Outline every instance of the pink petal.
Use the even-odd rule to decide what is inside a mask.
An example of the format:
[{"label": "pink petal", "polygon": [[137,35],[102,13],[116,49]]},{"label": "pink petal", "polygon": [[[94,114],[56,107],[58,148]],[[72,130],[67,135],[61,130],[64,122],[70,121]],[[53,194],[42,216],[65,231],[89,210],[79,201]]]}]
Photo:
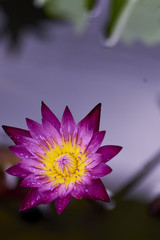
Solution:
[{"label": "pink petal", "polygon": [[64,135],[65,140],[68,140],[68,135],[70,134],[72,138],[76,125],[75,126],[75,122],[74,119],[67,105],[66,107],[63,114],[61,124],[61,130],[63,137]]},{"label": "pink petal", "polygon": [[82,149],[85,147],[87,147],[92,138],[93,134],[93,130],[89,130],[88,128],[88,124],[87,123],[89,122],[83,122],[85,123],[81,126],[80,127],[78,123],[77,127],[78,131],[77,130],[78,134],[77,144],[80,144]]},{"label": "pink petal", "polygon": [[32,159],[30,162],[26,161],[21,161],[16,164],[16,165],[25,170],[29,171],[30,173],[39,174],[42,172],[46,171],[45,170],[37,168],[39,167],[38,164],[36,166],[34,162],[32,162]]},{"label": "pink petal", "polygon": [[118,146],[108,145],[107,146],[103,146],[99,148],[97,152],[102,154],[103,156],[103,162],[106,162],[110,160],[115,156],[121,151],[122,147]]},{"label": "pink petal", "polygon": [[61,184],[59,188],[59,197],[62,198],[63,198],[70,193],[73,188],[73,184],[70,183],[66,188],[65,184]]},{"label": "pink petal", "polygon": [[53,186],[52,188],[53,183],[51,180],[50,182],[46,182],[46,183],[38,187],[40,188],[38,189],[40,193],[41,192],[49,191],[53,190]]},{"label": "pink petal", "polygon": [[36,159],[36,157],[27,150],[24,146],[20,145],[16,145],[14,146],[10,146],[9,148],[11,152],[19,158],[23,160],[34,159]]},{"label": "pink petal", "polygon": [[30,133],[29,132],[29,131],[23,129],[12,127],[6,126],[2,126],[4,130],[7,134],[14,142],[16,144],[21,144],[21,137],[31,137]]},{"label": "pink petal", "polygon": [[42,203],[42,198],[40,194],[39,193],[37,188],[31,188],[23,201],[20,207],[20,211],[22,211],[36,206]]},{"label": "pink petal", "polygon": [[23,137],[21,140],[21,144],[32,154],[38,153],[43,155],[44,153],[44,152],[41,147],[40,147],[38,142],[34,139],[26,137]]},{"label": "pink petal", "polygon": [[86,162],[91,162],[87,165],[87,169],[91,169],[98,165],[98,164],[102,162],[103,159],[101,154],[97,153],[96,153],[88,157],[88,159],[84,162],[88,163]]},{"label": "pink petal", "polygon": [[51,202],[57,198],[59,197],[58,192],[58,188],[56,188],[51,191],[47,191],[42,194],[43,196],[43,204],[46,204]]},{"label": "pink petal", "polygon": [[7,169],[6,171],[8,174],[22,178],[26,177],[31,173],[27,170],[22,168],[20,168],[18,164],[15,165]]},{"label": "pink petal", "polygon": [[40,169],[36,166],[39,164],[35,165],[34,163],[35,162],[31,160],[29,161],[21,161],[16,164],[5,171],[8,173],[12,175],[19,176],[19,177],[23,177],[23,178],[27,176],[32,173],[38,174],[42,172],[44,172],[44,170],[42,169]]},{"label": "pink petal", "polygon": [[71,200],[72,197],[69,193],[66,197],[62,198],[57,198],[55,201],[55,206],[58,214],[61,214],[67,206]]},{"label": "pink petal", "polygon": [[52,139],[57,143],[60,145],[62,145],[62,139],[59,133],[50,123],[46,121],[46,122],[43,123],[43,126],[46,133],[47,138],[51,145],[53,144],[52,140],[50,139]]},{"label": "pink petal", "polygon": [[47,179],[38,175],[32,174],[31,174],[28,176],[22,181],[20,185],[24,187],[38,187],[46,183]]},{"label": "pink petal", "polygon": [[40,144],[45,147],[48,146],[45,143],[47,139],[46,138],[44,130],[42,125],[38,123],[37,122],[30,119],[26,118],[26,122],[29,130],[32,137],[33,138],[39,142],[39,144]]},{"label": "pink petal", "polygon": [[71,193],[72,196],[77,199],[82,199],[83,198],[84,190],[84,186],[79,184],[76,184],[73,189]]},{"label": "pink petal", "polygon": [[88,171],[87,175],[82,176],[81,179],[83,184],[86,185],[91,185],[92,184],[92,180],[90,176],[90,174]]},{"label": "pink petal", "polygon": [[90,176],[94,179],[100,178],[108,174],[112,171],[112,169],[104,163],[100,163],[99,165],[93,168],[92,169],[90,173]]},{"label": "pink petal", "polygon": [[44,104],[44,102],[42,102],[41,110],[42,114],[42,122],[45,123],[43,122],[47,121],[52,125],[53,125],[55,129],[59,132],[60,130],[60,123],[56,116],[54,114],[47,106],[47,105]]},{"label": "pink petal", "polygon": [[100,121],[101,105],[100,103],[94,107],[87,115],[85,118],[80,121],[78,125],[80,126],[78,127],[82,127],[82,126],[87,124],[88,125],[88,129],[91,130],[95,131],[94,132],[99,130]]},{"label": "pink petal", "polygon": [[90,199],[103,201],[108,202],[109,200],[109,198],[105,188],[103,184],[100,179],[95,179],[94,181],[93,179],[93,184],[91,185],[86,186],[84,194],[84,198]]},{"label": "pink petal", "polygon": [[44,167],[45,165],[45,164],[41,162],[36,159],[29,159],[21,161],[18,163],[20,167],[26,166],[24,167],[26,168],[29,167],[27,168],[32,167]]},{"label": "pink petal", "polygon": [[88,152],[91,153],[95,153],[98,149],[102,142],[105,135],[105,131],[99,131],[101,132],[96,132],[94,133],[92,138],[86,150],[90,151]]}]

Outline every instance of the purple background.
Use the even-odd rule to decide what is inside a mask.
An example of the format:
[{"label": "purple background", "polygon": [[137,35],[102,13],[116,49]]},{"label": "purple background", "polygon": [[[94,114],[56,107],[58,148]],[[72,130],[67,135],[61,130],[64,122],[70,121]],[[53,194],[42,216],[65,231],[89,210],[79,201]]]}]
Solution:
[{"label": "purple background", "polygon": [[[60,119],[66,104],[69,106],[77,122],[83,118],[97,103],[102,102],[101,130],[106,130],[106,136],[103,144],[123,145],[123,151],[108,164],[114,169],[111,174],[103,179],[107,188],[114,192],[119,191],[138,170],[160,150],[160,46],[148,47],[138,43],[131,46],[127,46],[120,43],[112,49],[107,49],[102,46],[102,34],[103,22],[107,11],[105,7],[101,16],[89,22],[85,32],[81,35],[76,35],[71,26],[53,25],[46,25],[47,29],[46,34],[47,37],[45,41],[34,38],[32,34],[27,34],[23,35],[23,43],[21,51],[15,54],[11,53],[6,50],[6,42],[1,43],[0,48],[0,124],[26,128],[25,120],[26,116],[39,122],[41,121],[40,108],[42,99],[53,111]],[[160,166],[156,166],[154,170],[131,196],[147,201],[150,200],[160,192]],[[0,144],[11,144],[1,129],[0,134]]]}]

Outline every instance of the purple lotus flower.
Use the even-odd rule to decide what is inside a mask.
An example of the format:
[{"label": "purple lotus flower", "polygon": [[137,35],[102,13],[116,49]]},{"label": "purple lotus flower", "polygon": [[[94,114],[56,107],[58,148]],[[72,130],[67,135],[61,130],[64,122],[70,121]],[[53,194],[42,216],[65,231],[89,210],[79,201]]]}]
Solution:
[{"label": "purple lotus flower", "polygon": [[3,128],[16,145],[10,147],[10,151],[22,160],[7,170],[7,173],[23,178],[20,186],[27,187],[31,187],[27,195],[21,205],[20,210],[23,210],[31,208],[40,204],[46,204],[54,200],[55,200],[55,206],[58,213],[61,214],[69,203],[72,197],[79,199],[85,198],[104,201],[109,201],[109,197],[103,184],[99,178],[111,173],[111,168],[105,164],[108,161],[116,155],[121,150],[121,146],[104,146],[100,147],[106,131],[99,131],[100,114],[101,104],[99,104],[83,119],[76,125],[72,115],[68,107],[66,107],[62,117],[61,123],[46,105],[42,101],[42,125],[30,119],[26,119],[29,131],[17,128],[7,126],[3,126]]}]

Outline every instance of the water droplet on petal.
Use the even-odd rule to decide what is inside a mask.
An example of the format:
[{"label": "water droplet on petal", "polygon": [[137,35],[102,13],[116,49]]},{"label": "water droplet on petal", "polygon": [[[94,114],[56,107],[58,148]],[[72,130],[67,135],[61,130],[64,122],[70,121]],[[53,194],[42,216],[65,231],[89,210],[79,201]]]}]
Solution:
[{"label": "water droplet on petal", "polygon": [[37,196],[36,199],[37,201],[40,200],[40,196]]}]

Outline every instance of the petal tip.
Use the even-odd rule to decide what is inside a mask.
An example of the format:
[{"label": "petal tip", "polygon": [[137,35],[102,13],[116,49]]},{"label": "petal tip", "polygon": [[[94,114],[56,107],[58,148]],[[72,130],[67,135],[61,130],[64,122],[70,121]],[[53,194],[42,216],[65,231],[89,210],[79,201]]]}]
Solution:
[{"label": "petal tip", "polygon": [[41,111],[42,113],[49,108],[48,107],[42,100],[41,105]]},{"label": "petal tip", "polygon": [[64,111],[64,113],[70,113],[71,115],[71,112],[67,104]]},{"label": "petal tip", "polygon": [[41,101],[41,109],[42,109],[46,107],[48,106],[43,102],[45,101]]},{"label": "petal tip", "polygon": [[3,130],[6,131],[4,130],[8,127],[6,125],[2,125]]},{"label": "petal tip", "polygon": [[96,110],[98,108],[101,109],[102,103],[98,103],[95,107]]},{"label": "petal tip", "polygon": [[119,146],[120,151],[119,149],[120,152],[123,148],[122,146],[121,146]]},{"label": "petal tip", "polygon": [[12,152],[15,146],[10,146],[8,147],[11,152]]},{"label": "petal tip", "polygon": [[108,193],[103,201],[106,202],[110,202],[110,197],[109,199]]},{"label": "petal tip", "polygon": [[101,108],[101,103],[98,103],[86,116],[86,117],[82,119],[79,123],[81,125],[85,125],[83,124],[87,122],[90,130],[91,128],[94,132],[99,131],[100,122]]},{"label": "petal tip", "polygon": [[102,103],[98,103],[92,110],[94,112],[98,110],[100,113],[101,109]]},{"label": "petal tip", "polygon": [[4,125],[2,125],[3,130],[5,131],[8,136],[9,132],[9,131],[11,127]]},{"label": "petal tip", "polygon": [[117,151],[116,155],[124,148],[121,146],[115,146],[117,147]]},{"label": "petal tip", "polygon": [[30,132],[31,129],[32,131],[33,125],[33,124],[36,122],[29,118],[26,118],[26,123]]},{"label": "petal tip", "polygon": [[[17,168],[17,167],[18,166],[14,165],[5,170],[6,173],[12,175],[13,176],[17,176],[17,170],[16,172]],[[19,169],[18,170],[19,172]]]},{"label": "petal tip", "polygon": [[65,209],[62,208],[55,205],[56,210],[59,216],[60,215],[61,215]]},{"label": "petal tip", "polygon": [[56,210],[59,216],[60,215],[62,214],[64,210],[58,209],[56,209]]},{"label": "petal tip", "polygon": [[24,211],[26,209],[24,207],[20,206],[19,211],[20,212]]},{"label": "petal tip", "polygon": [[26,210],[30,208],[28,207],[22,202],[22,203],[19,208],[19,212],[25,211]]},{"label": "petal tip", "polygon": [[29,118],[26,118],[26,121],[27,125],[32,123],[33,122],[35,121]]},{"label": "petal tip", "polygon": [[59,215],[65,210],[71,200],[72,197],[69,193],[66,197],[62,198],[57,198],[55,201],[55,206],[56,210]]},{"label": "petal tip", "polygon": [[10,168],[9,168],[5,170],[6,173],[12,175],[11,170],[10,172]]}]

